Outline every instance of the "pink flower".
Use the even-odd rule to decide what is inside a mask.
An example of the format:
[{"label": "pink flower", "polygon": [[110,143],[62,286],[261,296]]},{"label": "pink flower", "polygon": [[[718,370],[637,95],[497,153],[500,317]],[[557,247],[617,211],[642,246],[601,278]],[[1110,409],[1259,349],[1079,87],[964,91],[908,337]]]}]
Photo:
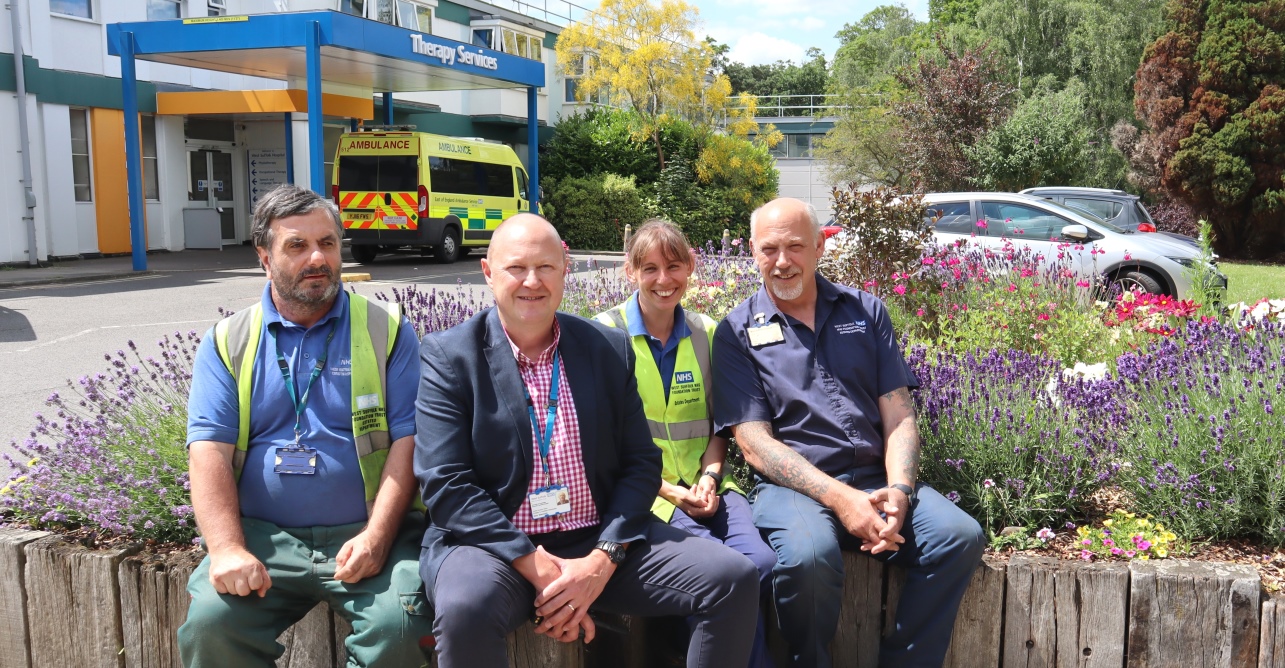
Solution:
[{"label": "pink flower", "polygon": [[1124,554],[1126,557],[1131,559],[1135,556],[1136,552],[1132,550],[1126,550]]},{"label": "pink flower", "polygon": [[976,226],[981,229],[985,229],[987,228],[987,224],[985,220],[978,220]]},{"label": "pink flower", "polygon": [[1120,556],[1124,553],[1123,552],[1120,548],[1116,547],[1111,549],[1111,554],[1115,556]]},{"label": "pink flower", "polygon": [[1074,284],[1078,287],[1083,288],[1088,288],[1090,284],[1085,280],[1079,280]]},{"label": "pink flower", "polygon": [[1036,534],[1036,538],[1044,542],[1047,542],[1051,540],[1055,537],[1055,533],[1047,527],[1043,527]]},{"label": "pink flower", "polygon": [[983,487],[987,489],[991,488],[995,486],[995,484],[992,479],[987,478],[983,480]]},{"label": "pink flower", "polygon": [[1088,550],[1082,550],[1080,556],[1081,559],[1085,561],[1091,561],[1093,557],[1093,553]]},{"label": "pink flower", "polygon": [[736,238],[731,241],[732,246],[739,246],[743,243],[742,242],[740,238]]},{"label": "pink flower", "polygon": [[1016,292],[1018,289],[1016,285],[1011,283],[1008,287],[1008,291],[1011,292]]},{"label": "pink flower", "polygon": [[1092,545],[1092,540],[1087,538],[1082,540],[1082,544],[1086,546],[1088,546]]},{"label": "pink flower", "polygon": [[1124,260],[1127,261],[1131,260],[1131,254],[1127,252],[1126,252],[1124,256]]},{"label": "pink flower", "polygon": [[1104,538],[1103,543],[1106,546],[1110,547],[1115,545],[1114,541],[1112,539],[1108,538]]},{"label": "pink flower", "polygon": [[906,286],[903,284],[899,284],[894,287],[894,291],[899,295],[904,295],[906,292]]},{"label": "pink flower", "polygon": [[922,261],[923,265],[931,266],[935,264],[936,260],[932,257],[925,257]]},{"label": "pink flower", "polygon": [[916,310],[916,315],[919,317],[923,317],[925,312],[924,313],[924,309],[920,308]]},{"label": "pink flower", "polygon": [[1038,320],[1043,321],[1047,321],[1051,318],[1050,317],[1047,313],[1040,313],[1037,317]]}]

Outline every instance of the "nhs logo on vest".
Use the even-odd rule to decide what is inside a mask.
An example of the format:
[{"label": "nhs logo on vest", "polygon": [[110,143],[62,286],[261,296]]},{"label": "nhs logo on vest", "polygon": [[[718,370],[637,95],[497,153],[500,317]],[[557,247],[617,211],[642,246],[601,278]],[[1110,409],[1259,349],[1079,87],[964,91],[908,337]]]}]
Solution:
[{"label": "nhs logo on vest", "polygon": [[676,372],[674,378],[677,383],[681,384],[694,383],[694,374],[690,371],[682,371],[680,372]]}]

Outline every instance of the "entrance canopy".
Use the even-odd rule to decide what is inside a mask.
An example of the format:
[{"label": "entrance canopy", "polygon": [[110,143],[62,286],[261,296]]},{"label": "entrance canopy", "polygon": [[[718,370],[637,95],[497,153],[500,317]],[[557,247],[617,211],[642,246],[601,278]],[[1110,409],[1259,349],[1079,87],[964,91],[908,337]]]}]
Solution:
[{"label": "entrance canopy", "polygon": [[[334,11],[319,11],[124,23],[107,26],[109,54],[121,57],[132,250],[134,270],[146,270],[141,162],[135,64],[136,59],[286,81],[290,87],[304,86],[308,111],[310,188],[324,194],[323,113],[322,82],[337,85],[350,95],[354,91],[384,94],[385,122],[392,123],[392,92],[526,87],[528,99],[528,172],[533,186],[538,186],[537,89],[545,85],[544,63]],[[530,201],[533,212],[539,203],[534,195]]]}]

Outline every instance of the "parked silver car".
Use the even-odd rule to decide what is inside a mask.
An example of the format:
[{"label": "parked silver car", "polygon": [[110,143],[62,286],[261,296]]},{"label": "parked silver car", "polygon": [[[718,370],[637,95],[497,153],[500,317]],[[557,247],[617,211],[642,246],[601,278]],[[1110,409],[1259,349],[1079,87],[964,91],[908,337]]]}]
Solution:
[{"label": "parked silver car", "polygon": [[[1189,268],[1199,259],[1199,250],[1191,244],[1159,234],[1138,234],[1120,228],[1085,211],[1069,208],[1042,198],[1023,194],[988,192],[930,193],[922,198],[927,210],[925,216],[933,225],[935,240],[944,244],[971,237],[973,242],[986,247],[999,248],[1009,241],[1052,260],[1062,250],[1070,259],[1073,270],[1085,277],[1102,277],[1127,289],[1138,289],[1157,294],[1168,294],[1184,300],[1193,297]],[[1207,279],[1218,289],[1226,290],[1227,278],[1215,269]]]}]

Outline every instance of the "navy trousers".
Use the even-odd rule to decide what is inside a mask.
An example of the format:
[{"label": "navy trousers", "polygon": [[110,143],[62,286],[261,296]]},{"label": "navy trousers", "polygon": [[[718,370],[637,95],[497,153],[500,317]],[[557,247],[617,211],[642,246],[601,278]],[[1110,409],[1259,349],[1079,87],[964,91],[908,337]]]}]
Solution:
[{"label": "navy trousers", "polygon": [[[829,646],[835,634],[840,612],[844,576],[842,550],[858,550],[861,542],[847,532],[832,511],[803,494],[763,481],[751,493],[754,522],[764,533],[778,556],[773,575],[774,592],[781,629],[789,646],[792,667],[829,668],[832,664]],[[880,650],[879,666],[906,668],[937,667],[943,664],[959,605],[979,562],[986,542],[979,524],[932,488],[920,484],[906,524],[900,533],[905,539],[898,552],[886,552],[873,557],[908,569],[897,611],[894,630],[883,638]],[[837,478],[841,481],[868,492],[887,486],[884,469],[870,467]]]},{"label": "navy trousers", "polygon": [[[591,609],[624,615],[689,617],[692,629],[687,658],[687,668],[717,668],[746,665],[750,652],[757,606],[757,574],[750,562],[734,550],[674,528],[657,520],[649,528],[649,540],[630,546],[626,560],[614,573]],[[480,548],[461,546],[452,551],[442,563],[435,582],[425,588],[436,613],[434,631],[439,668],[505,668],[508,664],[505,636],[532,616],[535,588],[509,564]],[[565,558],[582,557],[592,549],[597,539],[597,527],[556,536],[548,534],[531,537],[552,553]]]},{"label": "navy trousers", "polygon": [[[669,525],[685,530],[695,536],[719,542],[748,557],[759,573],[760,591],[760,601],[771,593],[772,569],[776,561],[775,553],[764,541],[759,531],[753,524],[752,511],[746,498],[734,491],[726,491],[720,497],[719,506],[713,515],[707,518],[695,519],[676,507]],[[773,664],[766,642],[766,625],[760,609],[748,668],[773,668]]]}]

